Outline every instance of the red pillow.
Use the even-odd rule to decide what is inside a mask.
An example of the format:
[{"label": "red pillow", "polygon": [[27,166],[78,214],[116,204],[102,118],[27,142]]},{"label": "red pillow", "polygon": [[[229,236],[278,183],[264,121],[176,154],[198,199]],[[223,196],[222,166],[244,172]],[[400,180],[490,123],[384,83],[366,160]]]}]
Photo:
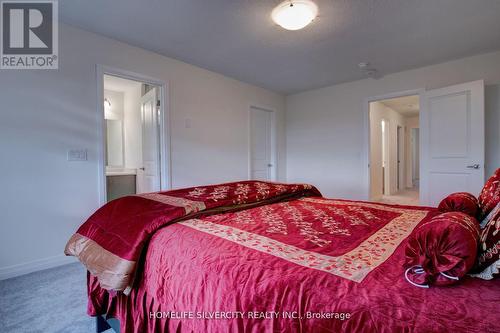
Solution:
[{"label": "red pillow", "polygon": [[480,210],[479,215],[479,219],[481,220],[487,216],[491,211],[500,201],[500,168],[498,168],[492,176],[488,180],[482,190],[479,197],[479,206]]},{"label": "red pillow", "polygon": [[500,266],[500,202],[487,217],[488,220],[486,225],[482,231],[479,244],[479,250],[476,268],[473,270],[480,273],[473,275],[485,279],[489,279],[493,278],[493,274],[498,274]]},{"label": "red pillow", "polygon": [[467,273],[474,265],[476,258],[479,235],[479,224],[475,218],[461,212],[448,212],[436,216],[419,226],[408,239],[406,250],[405,275],[407,280],[414,285],[422,287],[429,287],[429,285],[447,285],[455,283]]},{"label": "red pillow", "polygon": [[469,193],[465,192],[457,192],[449,195],[441,201],[437,209],[442,212],[454,212],[452,211],[462,212],[475,218],[479,208],[477,198],[473,195]]}]

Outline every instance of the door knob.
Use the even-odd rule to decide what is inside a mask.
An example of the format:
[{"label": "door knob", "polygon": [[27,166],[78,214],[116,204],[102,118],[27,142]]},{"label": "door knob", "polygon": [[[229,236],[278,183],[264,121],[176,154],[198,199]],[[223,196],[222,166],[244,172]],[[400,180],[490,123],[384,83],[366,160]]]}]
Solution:
[{"label": "door knob", "polygon": [[479,169],[480,167],[480,165],[478,164],[474,164],[472,165],[468,165],[467,168],[472,169]]},{"label": "door knob", "polygon": [[145,169],[146,168],[143,167],[139,168],[140,170],[144,171]]},{"label": "door knob", "polygon": [[270,164],[267,164],[268,167],[272,167],[274,165]]}]

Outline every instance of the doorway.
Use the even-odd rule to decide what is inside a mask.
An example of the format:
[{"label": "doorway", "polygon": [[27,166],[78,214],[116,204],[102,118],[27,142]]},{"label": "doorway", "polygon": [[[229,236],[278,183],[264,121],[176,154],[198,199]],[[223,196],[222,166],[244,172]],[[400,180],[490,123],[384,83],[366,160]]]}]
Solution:
[{"label": "doorway", "polygon": [[124,196],[165,190],[170,188],[169,152],[168,136],[166,123],[168,119],[165,113],[165,91],[166,85],[159,81],[117,70],[98,68],[98,76],[101,86],[99,100],[102,107],[103,149],[101,168],[102,175],[101,190],[101,201],[104,203]]},{"label": "doorway", "polygon": [[419,95],[409,95],[398,97],[369,101],[370,161],[370,200],[375,201],[396,204],[419,205],[418,170],[415,166],[419,164],[418,138],[415,134],[419,127],[419,114],[420,106]]},{"label": "doorway", "polygon": [[275,114],[273,110],[271,110],[259,107],[252,106],[250,107],[249,146],[249,179],[256,180],[272,181],[276,179],[276,167]]}]

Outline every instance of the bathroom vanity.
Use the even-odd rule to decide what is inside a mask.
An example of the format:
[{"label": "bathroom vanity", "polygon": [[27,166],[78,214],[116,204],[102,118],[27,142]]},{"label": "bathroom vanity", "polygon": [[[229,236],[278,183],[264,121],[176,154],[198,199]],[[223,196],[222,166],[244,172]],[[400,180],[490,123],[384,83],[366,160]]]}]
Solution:
[{"label": "bathroom vanity", "polygon": [[124,196],[136,194],[136,169],[107,169],[106,172],[106,178],[107,200],[110,201]]}]

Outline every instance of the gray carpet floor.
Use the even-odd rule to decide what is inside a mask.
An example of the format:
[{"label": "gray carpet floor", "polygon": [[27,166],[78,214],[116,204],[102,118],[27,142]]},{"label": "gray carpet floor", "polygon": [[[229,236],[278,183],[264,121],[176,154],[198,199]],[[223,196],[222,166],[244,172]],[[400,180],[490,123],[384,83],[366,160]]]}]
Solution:
[{"label": "gray carpet floor", "polygon": [[88,333],[95,332],[95,319],[86,315],[86,271],[80,263],[74,263],[18,277],[0,281],[0,332],[23,332],[37,332],[50,333],[54,332],[69,333]]}]

